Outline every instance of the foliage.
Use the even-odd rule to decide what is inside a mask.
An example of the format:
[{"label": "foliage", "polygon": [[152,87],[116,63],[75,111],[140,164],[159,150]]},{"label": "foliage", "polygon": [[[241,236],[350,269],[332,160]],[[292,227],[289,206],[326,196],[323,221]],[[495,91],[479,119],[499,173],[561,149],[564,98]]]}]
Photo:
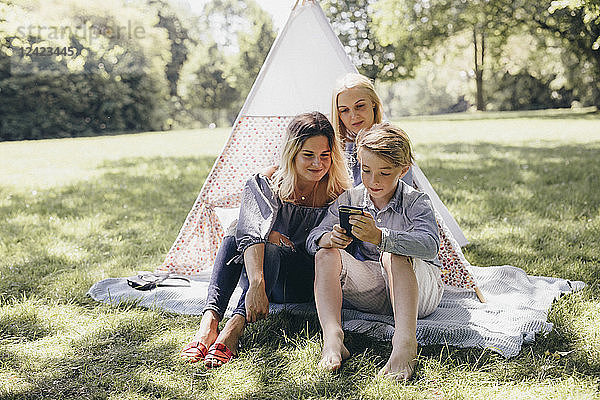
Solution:
[{"label": "foliage", "polygon": [[377,79],[383,81],[393,81],[412,76],[414,67],[418,66],[418,59],[414,57],[411,50],[412,44],[404,41],[382,42],[375,33],[376,27],[373,18],[375,0],[328,0],[322,2],[321,6],[328,17],[334,30],[359,72],[372,79]]},{"label": "foliage", "polygon": [[228,76],[239,92],[239,96],[235,107],[236,115],[229,119],[232,123],[239,110],[242,106],[257,76],[276,37],[276,33],[273,26],[270,16],[255,3],[248,2],[248,6],[245,11],[244,14],[251,23],[250,27],[246,30],[237,33],[237,39],[239,51],[235,57],[232,73]]},{"label": "foliage", "polygon": [[377,27],[376,32],[383,43],[410,43],[409,51],[411,57],[422,59],[432,55],[446,41],[457,34],[466,31],[472,35],[473,56],[474,62],[473,67],[477,93],[476,100],[478,110],[485,110],[485,100],[483,86],[485,68],[488,52],[493,57],[498,55],[502,50],[510,31],[514,26],[513,16],[515,12],[512,1],[502,0],[483,0],[469,1],[455,0],[439,2],[404,0],[381,0],[375,5],[376,13],[373,17]]},{"label": "foliage", "polygon": [[0,99],[0,108],[3,114],[0,129],[0,139],[11,140],[38,139],[77,136],[89,136],[95,133],[131,131],[158,130],[162,128],[165,115],[155,100],[163,95],[155,81],[147,76],[134,74],[120,76],[119,80],[104,77],[98,74],[88,74],[74,73],[58,76],[48,73],[13,77],[4,80],[2,86],[3,95]]},{"label": "foliage", "polygon": [[[72,0],[65,3],[48,2],[37,8],[30,8],[30,2],[20,1],[8,6],[8,17],[2,28],[4,45],[2,51],[10,60],[9,69],[4,71],[0,84],[0,140],[13,140],[100,134],[105,132],[165,129],[168,115],[168,89],[164,71],[169,55],[165,50],[168,39],[165,30],[156,26],[157,18],[155,10],[142,8],[140,4],[134,2],[127,5],[118,0],[90,4]],[[20,57],[19,51],[28,47],[75,48],[74,55]]]},{"label": "foliage", "polygon": [[153,5],[157,10],[157,15],[159,19],[157,26],[163,28],[168,32],[168,36],[170,48],[170,59],[166,66],[166,77],[169,83],[170,97],[177,96],[177,85],[182,67],[188,56],[190,43],[189,25],[192,22],[184,18],[184,10],[178,10],[174,9],[173,3],[165,0],[149,0],[149,4]]},{"label": "foliage", "polygon": [[199,27],[197,45],[190,53],[194,53],[183,66],[179,84],[179,92],[184,109],[195,120],[204,123],[231,124],[237,115],[254,81],[275,38],[275,34],[270,16],[252,0],[241,1],[229,0],[216,0],[207,3],[196,23]]},{"label": "foliage", "polygon": [[467,66],[471,58],[463,52],[470,40],[470,36],[466,33],[461,35],[457,35],[447,40],[444,45],[444,51],[439,51],[427,60],[422,61],[420,65],[415,69],[413,78],[392,82],[376,82],[376,88],[383,102],[387,118],[392,119],[410,115],[421,115],[462,112],[472,108],[475,101],[472,76]]},{"label": "foliage", "polygon": [[[572,78],[576,86],[580,88],[578,97],[582,103],[600,105],[600,3],[596,0],[578,0],[550,1],[546,0],[541,2],[524,2],[526,13],[520,16],[520,22],[529,26],[532,31],[537,34],[544,32],[560,41],[560,46],[572,53],[566,56],[571,59],[575,58],[577,66],[573,70]],[[575,59],[570,63],[575,65]]]},{"label": "foliage", "polygon": [[[200,16],[190,15],[189,9],[166,0],[108,0],[101,2],[68,0],[62,1],[0,0],[0,141],[101,134],[105,133],[165,129],[195,121],[206,124],[213,122],[229,124],[235,116],[253,81],[275,36],[270,18],[254,1],[221,0],[205,3],[205,13]],[[75,54],[31,57],[21,57],[21,49],[36,47],[73,48]],[[221,23],[222,31],[215,30],[217,23]],[[188,80],[182,78],[185,71]]]},{"label": "foliage", "polygon": [[[376,34],[383,43],[395,43],[410,42],[414,47],[413,56],[423,60],[440,51],[446,51],[447,45],[446,41],[460,32],[471,31],[472,39],[471,59],[475,61],[472,68],[477,94],[475,100],[478,109],[483,109],[487,103],[496,108],[501,100],[497,98],[495,91],[506,74],[524,76],[529,74],[537,80],[549,85],[552,97],[547,98],[544,106],[552,107],[557,104],[556,97],[572,93],[572,98],[583,104],[598,104],[600,93],[599,77],[600,73],[600,14],[597,0],[544,1],[540,2],[495,0],[466,2],[461,0],[437,2],[406,0],[380,0],[373,5],[375,12]],[[517,69],[511,58],[516,56],[512,50],[523,47],[511,38],[525,38],[527,42],[535,41],[527,50],[531,55]],[[528,100],[522,97],[526,104],[530,101],[542,106],[540,98]],[[549,71],[546,62],[557,67],[558,71]],[[483,85],[484,80],[489,85],[484,97]],[[520,104],[513,104],[511,108],[521,107]],[[566,101],[558,101],[563,105],[568,105]]]},{"label": "foliage", "polygon": [[193,54],[183,67],[179,84],[179,92],[185,111],[197,121],[206,124],[218,121],[218,113],[207,113],[207,110],[216,110],[233,107],[240,94],[227,78],[230,66],[224,55],[220,52],[216,43],[208,45],[204,45],[195,47]]},{"label": "foliage", "polygon": [[563,88],[556,91],[551,90],[549,83],[535,77],[524,71],[522,71],[514,75],[506,72],[493,88],[495,109],[502,111],[555,108],[563,108],[571,106],[572,98],[572,91],[568,91]]}]

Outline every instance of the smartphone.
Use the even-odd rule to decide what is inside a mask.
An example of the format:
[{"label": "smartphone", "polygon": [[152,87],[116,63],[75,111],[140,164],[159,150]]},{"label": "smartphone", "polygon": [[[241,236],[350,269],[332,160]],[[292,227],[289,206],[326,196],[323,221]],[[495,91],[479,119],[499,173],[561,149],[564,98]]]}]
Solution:
[{"label": "smartphone", "polygon": [[346,231],[346,235],[350,237],[355,238],[351,232],[352,226],[349,221],[350,215],[363,215],[363,211],[361,208],[357,207],[344,205],[340,205],[338,208],[340,222],[340,226]]}]

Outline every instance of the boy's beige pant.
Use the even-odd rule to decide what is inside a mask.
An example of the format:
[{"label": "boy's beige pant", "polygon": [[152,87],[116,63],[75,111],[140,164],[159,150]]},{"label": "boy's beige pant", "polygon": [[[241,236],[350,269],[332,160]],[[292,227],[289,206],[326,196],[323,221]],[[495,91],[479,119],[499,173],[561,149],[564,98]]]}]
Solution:
[{"label": "boy's beige pant", "polygon": [[[343,298],[355,308],[361,311],[379,314],[392,314],[392,310],[389,292],[389,279],[380,261],[361,261],[356,259],[344,250],[340,250],[342,262],[342,270],[340,276]],[[418,318],[423,318],[432,313],[440,303],[444,289],[439,268],[433,264],[414,258],[413,267],[418,285]]]}]

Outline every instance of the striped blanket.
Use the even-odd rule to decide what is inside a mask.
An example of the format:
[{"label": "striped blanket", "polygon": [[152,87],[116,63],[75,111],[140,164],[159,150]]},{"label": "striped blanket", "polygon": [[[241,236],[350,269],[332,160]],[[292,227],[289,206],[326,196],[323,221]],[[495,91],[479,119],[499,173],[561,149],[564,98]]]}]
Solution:
[{"label": "striped blanket", "polygon": [[[583,282],[536,276],[529,276],[521,269],[511,266],[480,267],[470,266],[469,269],[486,298],[487,303],[481,303],[472,290],[463,290],[447,287],[437,310],[426,318],[417,320],[417,340],[421,345],[442,344],[460,347],[472,347],[488,349],[507,357],[514,357],[519,353],[523,344],[533,342],[536,334],[547,334],[554,326],[546,320],[552,302],[563,294],[579,290],[586,286]],[[138,291],[129,286],[126,278],[108,278],[94,284],[87,293],[94,299],[107,304],[116,305],[124,301],[135,301],[139,306],[182,314],[201,315],[211,274],[207,273],[196,276],[189,287],[160,287],[147,291]],[[343,327],[346,331],[364,333],[382,340],[390,340],[394,330],[392,317],[344,309],[342,313]],[[285,309],[294,313],[315,313],[314,304],[271,304],[269,312],[278,312]],[[229,306],[229,313],[236,306],[240,291],[238,287]]]}]

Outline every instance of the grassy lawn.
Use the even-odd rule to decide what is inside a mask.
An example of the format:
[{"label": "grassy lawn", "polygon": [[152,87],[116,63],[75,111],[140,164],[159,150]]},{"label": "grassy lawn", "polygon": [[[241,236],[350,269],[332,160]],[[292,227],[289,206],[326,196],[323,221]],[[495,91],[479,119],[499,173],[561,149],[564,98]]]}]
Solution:
[{"label": "grassy lawn", "polygon": [[547,399],[600,398],[600,116],[596,113],[515,113],[482,118],[412,118],[397,122],[411,135],[418,155],[417,161],[472,243],[464,249],[467,259],[479,266],[511,264],[525,269],[528,273],[586,281],[587,289],[556,301],[548,319],[556,325],[551,333],[524,347],[519,356],[508,360],[486,350],[431,346],[422,348],[415,381],[397,384],[374,376],[389,356],[391,345],[348,333],[346,343],[353,355],[338,374],[326,374],[315,369],[320,349],[318,320],[280,314],[250,326],[244,335],[239,359],[215,371],[178,362],[177,353],[197,329],[199,318],[144,310],[131,305],[111,308],[92,301],[84,294],[94,282],[107,277],[128,276],[138,270],[151,270],[162,263],[230,130],[226,129],[185,131],[90,138],[0,143],[0,399],[271,399],[304,398],[370,399],[393,398],[436,399]]}]

